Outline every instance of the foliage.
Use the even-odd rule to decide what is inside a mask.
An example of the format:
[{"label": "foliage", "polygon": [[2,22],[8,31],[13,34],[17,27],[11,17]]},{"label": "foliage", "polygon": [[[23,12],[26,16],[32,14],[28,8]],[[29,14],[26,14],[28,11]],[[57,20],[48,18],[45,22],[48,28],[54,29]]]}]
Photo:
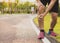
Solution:
[{"label": "foliage", "polygon": [[59,8],[59,15],[57,16],[60,16],[60,5]]},{"label": "foliage", "polygon": [[[31,13],[31,8],[33,6],[36,9],[36,5],[31,3],[31,2],[19,3],[19,0],[16,0],[15,3],[12,3],[10,2],[10,3],[6,3],[6,2],[0,2],[0,9],[5,9],[5,11],[3,11],[3,13]],[[6,8],[8,8],[6,9]],[[9,9],[7,10],[7,9]]]}]

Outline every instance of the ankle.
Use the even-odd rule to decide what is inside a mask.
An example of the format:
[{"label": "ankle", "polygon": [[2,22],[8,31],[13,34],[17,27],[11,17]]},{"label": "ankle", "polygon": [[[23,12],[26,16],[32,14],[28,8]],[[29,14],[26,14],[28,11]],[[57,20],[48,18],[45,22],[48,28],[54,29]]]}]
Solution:
[{"label": "ankle", "polygon": [[46,32],[44,30],[40,30],[40,32]]},{"label": "ankle", "polygon": [[53,31],[53,29],[49,29],[49,32]]}]

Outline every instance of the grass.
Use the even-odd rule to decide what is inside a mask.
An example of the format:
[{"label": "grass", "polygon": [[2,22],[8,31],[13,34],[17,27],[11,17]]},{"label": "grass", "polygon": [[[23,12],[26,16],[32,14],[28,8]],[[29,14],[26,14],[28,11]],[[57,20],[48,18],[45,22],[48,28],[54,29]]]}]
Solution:
[{"label": "grass", "polygon": [[[47,33],[48,31],[50,26],[51,18],[50,14],[49,14],[45,17],[44,22],[44,28]],[[58,17],[58,21],[54,29],[54,32],[58,33],[56,34],[60,34],[60,17]],[[35,24],[38,25],[38,21],[37,16],[34,20]],[[60,35],[59,35],[55,38],[60,42]]]}]

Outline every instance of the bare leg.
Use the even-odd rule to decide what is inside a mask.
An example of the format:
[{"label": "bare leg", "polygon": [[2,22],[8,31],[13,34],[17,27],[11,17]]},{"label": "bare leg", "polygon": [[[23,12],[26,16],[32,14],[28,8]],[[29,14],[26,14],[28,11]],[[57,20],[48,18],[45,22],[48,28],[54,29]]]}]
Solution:
[{"label": "bare leg", "polygon": [[54,32],[54,28],[57,22],[57,19],[58,13],[55,13],[53,11],[51,17],[52,15],[52,19],[50,27],[48,34],[49,34],[56,37],[58,35]]},{"label": "bare leg", "polygon": [[44,30],[44,18],[38,18],[38,21],[40,30]]},{"label": "bare leg", "polygon": [[44,18],[40,18],[40,13],[41,15],[44,11],[44,7],[42,6],[40,6],[38,12],[38,21],[40,32],[38,36],[38,39],[43,39],[44,37]]},{"label": "bare leg", "polygon": [[43,13],[45,8],[41,6],[38,11],[38,22],[40,30],[44,30],[44,18],[40,18],[40,14]]},{"label": "bare leg", "polygon": [[55,26],[57,22],[57,19],[58,13],[55,13],[53,11],[51,16],[52,16],[51,26],[50,24],[50,29],[53,29]]}]

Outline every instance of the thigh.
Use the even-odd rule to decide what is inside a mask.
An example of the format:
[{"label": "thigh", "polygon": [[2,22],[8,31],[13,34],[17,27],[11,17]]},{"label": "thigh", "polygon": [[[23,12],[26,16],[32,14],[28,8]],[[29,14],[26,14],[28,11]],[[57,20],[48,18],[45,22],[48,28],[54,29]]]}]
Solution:
[{"label": "thigh", "polygon": [[56,20],[58,16],[58,13],[52,12],[51,11],[51,16],[53,20]]}]

